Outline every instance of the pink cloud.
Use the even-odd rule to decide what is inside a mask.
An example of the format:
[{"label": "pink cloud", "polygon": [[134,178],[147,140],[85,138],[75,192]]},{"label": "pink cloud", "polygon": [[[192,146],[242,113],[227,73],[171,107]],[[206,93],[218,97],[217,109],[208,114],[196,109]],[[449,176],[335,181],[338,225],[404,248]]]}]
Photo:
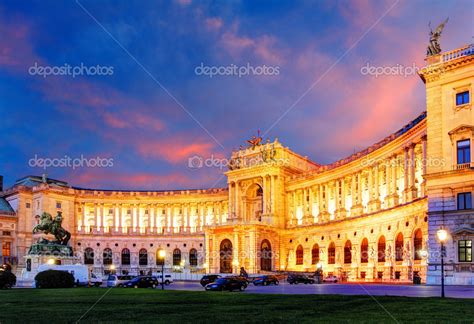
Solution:
[{"label": "pink cloud", "polygon": [[216,31],[220,29],[222,27],[223,23],[222,19],[218,17],[211,17],[205,19],[205,25],[208,30]]},{"label": "pink cloud", "polygon": [[229,53],[233,58],[238,59],[247,54],[251,54],[256,58],[263,61],[268,64],[280,64],[284,61],[283,57],[284,57],[283,51],[277,47],[278,41],[276,37],[269,35],[264,35],[257,37],[253,37],[239,35],[237,31],[238,29],[238,24],[234,24],[230,30],[223,33],[219,41],[219,46]]},{"label": "pink cloud", "polygon": [[147,158],[152,158],[165,160],[171,163],[177,163],[186,162],[188,158],[197,155],[206,158],[214,154],[213,150],[215,146],[213,142],[193,139],[191,142],[189,138],[179,136],[181,137],[169,138],[164,140],[162,139],[150,141],[140,141],[137,145],[136,149],[141,156]]}]

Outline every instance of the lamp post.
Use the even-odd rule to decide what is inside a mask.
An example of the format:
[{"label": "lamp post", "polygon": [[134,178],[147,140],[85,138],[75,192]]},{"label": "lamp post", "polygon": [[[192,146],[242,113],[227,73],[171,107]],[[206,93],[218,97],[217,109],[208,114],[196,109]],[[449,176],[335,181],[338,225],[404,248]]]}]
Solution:
[{"label": "lamp post", "polygon": [[161,286],[162,286],[162,290],[164,290],[164,284],[165,280],[164,271],[164,267],[166,252],[164,250],[160,250],[159,253],[159,257],[161,261],[162,271],[161,270],[162,275]]},{"label": "lamp post", "polygon": [[444,256],[445,248],[444,243],[446,240],[448,235],[447,231],[443,228],[441,228],[437,231],[437,235],[439,242],[440,240],[441,248],[441,298],[445,298],[444,275]]}]

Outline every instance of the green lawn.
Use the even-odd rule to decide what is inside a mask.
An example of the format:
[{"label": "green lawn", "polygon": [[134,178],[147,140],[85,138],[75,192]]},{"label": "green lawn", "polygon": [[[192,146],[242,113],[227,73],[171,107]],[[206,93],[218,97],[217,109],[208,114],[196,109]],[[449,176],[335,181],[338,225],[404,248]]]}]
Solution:
[{"label": "green lawn", "polygon": [[392,323],[397,322],[461,322],[472,323],[474,319],[474,300],[462,299],[417,298],[393,297],[375,297],[377,302],[369,296],[313,295],[273,295],[220,292],[201,292],[165,291],[146,289],[119,289],[76,288],[72,289],[43,290],[37,289],[17,289],[0,291],[0,323],[9,323],[42,322],[47,323],[84,322],[130,322],[135,321],[146,322],[213,322],[217,321],[264,322],[354,322]]}]

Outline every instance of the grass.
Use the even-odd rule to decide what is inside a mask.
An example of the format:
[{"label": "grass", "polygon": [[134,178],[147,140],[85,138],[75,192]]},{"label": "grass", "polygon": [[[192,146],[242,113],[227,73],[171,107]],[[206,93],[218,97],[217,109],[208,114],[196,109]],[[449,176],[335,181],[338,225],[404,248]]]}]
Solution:
[{"label": "grass", "polygon": [[198,323],[223,321],[232,322],[282,322],[335,322],[353,323],[451,322],[461,322],[472,323],[474,319],[474,300],[468,299],[413,298],[403,297],[375,297],[376,301],[370,296],[315,295],[281,295],[216,292],[166,291],[147,289],[109,289],[78,288],[74,289],[17,289],[0,291],[0,323],[24,323],[29,322],[46,323],[99,322],[153,322],[180,323],[189,322]]}]

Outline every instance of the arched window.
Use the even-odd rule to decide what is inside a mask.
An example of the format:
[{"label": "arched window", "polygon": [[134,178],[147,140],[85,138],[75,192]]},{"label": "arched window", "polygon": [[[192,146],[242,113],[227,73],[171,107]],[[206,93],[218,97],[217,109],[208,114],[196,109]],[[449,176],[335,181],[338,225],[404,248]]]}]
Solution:
[{"label": "arched window", "polygon": [[377,250],[378,258],[378,262],[385,262],[386,246],[386,241],[384,236],[381,236],[378,241],[378,252]]},{"label": "arched window", "polygon": [[130,250],[126,248],[124,248],[121,253],[121,264],[124,265],[130,265]]},{"label": "arched window", "polygon": [[368,263],[369,255],[368,247],[369,247],[368,243],[368,239],[366,238],[364,238],[361,243],[361,263]]},{"label": "arched window", "polygon": [[139,254],[139,264],[140,266],[144,266],[148,265],[148,255],[147,250],[143,248],[144,249],[140,249]]},{"label": "arched window", "polygon": [[318,244],[314,244],[312,248],[312,263],[313,265],[318,263],[320,259],[319,253],[320,255],[319,246]]},{"label": "arched window", "polygon": [[328,248],[328,264],[335,264],[335,244],[332,242],[331,242]]},{"label": "arched window", "polygon": [[303,247],[300,245],[299,244],[296,250],[296,265],[301,265],[303,264],[304,252]]},{"label": "arched window", "polygon": [[417,260],[421,260],[422,258],[421,254],[422,248],[422,243],[423,239],[422,237],[422,233],[421,229],[417,229],[414,234],[414,259]]},{"label": "arched window", "polygon": [[160,266],[164,265],[165,261],[165,259],[160,257],[160,251],[163,249],[158,249],[156,252],[156,265]]},{"label": "arched window", "polygon": [[173,250],[173,266],[179,266],[181,262],[181,250],[177,248]]},{"label": "arched window", "polygon": [[189,253],[189,262],[190,266],[197,266],[198,264],[198,259],[197,250],[193,248],[192,248]]},{"label": "arched window", "polygon": [[103,252],[103,265],[111,265],[113,261],[112,256],[113,256],[112,251],[110,248],[105,248]]},{"label": "arched window", "polygon": [[403,238],[403,234],[401,233],[399,233],[396,238],[395,245],[395,260],[398,261],[403,261],[403,251],[404,247]]},{"label": "arched window", "polygon": [[345,245],[344,248],[344,262],[345,264],[349,264],[352,263],[352,245],[350,241],[348,240]]},{"label": "arched window", "polygon": [[89,265],[93,265],[94,263],[94,252],[92,248],[89,247],[85,249],[84,254],[84,264]]}]

